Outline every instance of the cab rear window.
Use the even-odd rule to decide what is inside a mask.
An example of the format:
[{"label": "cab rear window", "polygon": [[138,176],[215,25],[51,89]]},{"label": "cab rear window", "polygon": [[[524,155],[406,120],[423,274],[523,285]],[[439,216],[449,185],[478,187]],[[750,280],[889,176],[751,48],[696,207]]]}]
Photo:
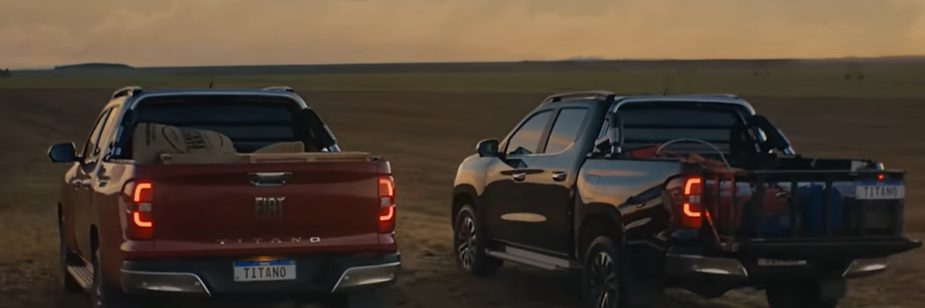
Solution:
[{"label": "cab rear window", "polygon": [[622,134],[624,146],[629,149],[658,145],[671,140],[684,138],[697,139],[712,143],[725,152],[733,139],[734,133],[739,132],[744,122],[742,114],[735,106],[726,104],[703,104],[680,103],[648,104],[628,105],[620,108],[618,113],[622,126]]},{"label": "cab rear window", "polygon": [[144,99],[136,109],[135,123],[152,123],[213,131],[229,136],[238,152],[248,153],[267,145],[280,142],[303,141],[298,134],[297,125],[303,125],[299,112],[302,108],[293,100],[286,98],[259,96],[187,96],[189,97],[150,98]]}]

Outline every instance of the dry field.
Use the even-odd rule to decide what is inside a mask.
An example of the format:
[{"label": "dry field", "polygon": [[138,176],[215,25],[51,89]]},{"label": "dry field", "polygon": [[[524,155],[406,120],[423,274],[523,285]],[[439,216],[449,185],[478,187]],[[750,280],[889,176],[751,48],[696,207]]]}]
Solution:
[{"label": "dry field", "polygon": [[[457,308],[469,307],[576,307],[577,295],[567,276],[510,265],[493,278],[475,279],[459,273],[449,255],[450,232],[447,220],[450,190],[457,163],[472,152],[475,142],[484,137],[502,137],[522,115],[537,104],[544,94],[474,94],[371,92],[355,93],[323,92],[303,94],[331,125],[345,149],[359,149],[384,155],[392,161],[399,187],[399,235],[406,262],[401,282],[390,291],[388,301],[392,307]],[[57,233],[55,221],[56,189],[65,167],[48,163],[44,152],[49,144],[66,141],[81,142],[112,89],[67,90],[63,89],[0,89],[0,276],[0,307],[46,308],[57,307],[90,307],[84,296],[65,296],[57,289]],[[925,211],[918,209],[925,200],[925,193],[917,189],[925,187],[924,133],[925,100],[910,100],[765,98],[753,97],[753,104],[785,130],[798,150],[805,154],[841,157],[872,157],[885,161],[887,166],[909,170],[907,226],[914,236],[925,237]],[[907,253],[889,273],[853,283],[844,307],[925,307],[925,250]],[[766,307],[760,292],[734,292],[718,300],[702,301],[684,292],[672,292],[672,307]]]}]

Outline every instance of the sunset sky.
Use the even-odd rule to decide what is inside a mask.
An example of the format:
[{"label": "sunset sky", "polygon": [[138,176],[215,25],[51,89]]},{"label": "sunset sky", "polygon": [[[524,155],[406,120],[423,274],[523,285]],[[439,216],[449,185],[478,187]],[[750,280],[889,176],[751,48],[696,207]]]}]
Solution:
[{"label": "sunset sky", "polygon": [[925,54],[925,0],[0,0],[0,67],[29,68],[84,62],[116,62],[139,66],[169,66],[247,64],[284,64],[398,62],[535,60],[585,56],[613,58],[735,58],[872,56]]}]

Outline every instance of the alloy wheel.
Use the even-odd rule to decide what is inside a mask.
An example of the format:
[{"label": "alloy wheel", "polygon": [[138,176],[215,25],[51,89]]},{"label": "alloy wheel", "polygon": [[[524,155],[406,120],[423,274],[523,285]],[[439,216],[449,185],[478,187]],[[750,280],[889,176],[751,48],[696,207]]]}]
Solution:
[{"label": "alloy wheel", "polygon": [[97,252],[96,259],[93,263],[94,277],[93,287],[94,297],[93,307],[98,308],[102,308],[105,299],[103,289],[103,280],[102,269],[100,265],[99,259],[99,255]]},{"label": "alloy wheel", "polygon": [[463,267],[469,270],[473,265],[476,246],[476,226],[474,220],[469,216],[465,216],[457,228],[457,238],[456,249],[458,257]]},{"label": "alloy wheel", "polygon": [[599,252],[594,258],[590,266],[589,285],[589,290],[594,300],[594,304],[596,308],[613,308],[618,307],[620,291],[618,278],[616,267],[610,255],[604,252]]}]

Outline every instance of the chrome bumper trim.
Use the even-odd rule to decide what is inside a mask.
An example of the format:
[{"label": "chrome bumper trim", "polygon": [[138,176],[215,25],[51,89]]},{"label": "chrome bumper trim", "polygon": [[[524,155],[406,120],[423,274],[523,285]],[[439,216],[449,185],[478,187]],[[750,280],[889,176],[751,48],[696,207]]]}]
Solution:
[{"label": "chrome bumper trim", "polygon": [[344,291],[351,288],[379,284],[387,283],[395,280],[401,263],[401,261],[377,265],[351,267],[344,271],[331,291],[332,293]]},{"label": "chrome bumper trim", "polygon": [[154,272],[123,270],[120,271],[122,275],[121,284],[124,291],[131,294],[155,292],[181,293],[190,294],[202,294],[212,296],[207,287],[199,276],[191,273],[169,272]]},{"label": "chrome bumper trim", "polygon": [[670,249],[666,257],[666,270],[669,275],[682,275],[695,273],[702,274],[731,277],[748,278],[748,273],[746,269],[739,260],[730,258],[707,257],[700,255],[678,253],[674,253]]},{"label": "chrome bumper trim", "polygon": [[889,266],[892,258],[887,257],[883,258],[863,259],[854,259],[845,271],[842,276],[846,278],[871,275],[885,271]]}]

